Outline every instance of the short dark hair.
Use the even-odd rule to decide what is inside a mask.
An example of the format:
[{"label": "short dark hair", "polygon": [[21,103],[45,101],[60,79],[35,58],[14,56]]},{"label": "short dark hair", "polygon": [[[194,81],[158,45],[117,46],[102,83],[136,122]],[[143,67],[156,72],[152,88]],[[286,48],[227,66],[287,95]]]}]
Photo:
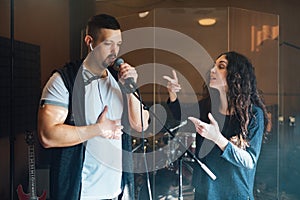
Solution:
[{"label": "short dark hair", "polygon": [[86,34],[91,36],[94,40],[97,40],[98,38],[98,34],[100,29],[107,29],[118,30],[120,29],[120,25],[116,18],[107,14],[100,14],[98,15],[92,16],[88,21],[86,29]]}]

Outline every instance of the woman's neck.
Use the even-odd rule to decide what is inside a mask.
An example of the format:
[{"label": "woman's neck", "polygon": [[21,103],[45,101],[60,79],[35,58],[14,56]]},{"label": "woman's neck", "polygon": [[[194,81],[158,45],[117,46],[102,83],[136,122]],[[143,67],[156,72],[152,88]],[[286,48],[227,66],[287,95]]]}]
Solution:
[{"label": "woman's neck", "polygon": [[228,115],[230,114],[228,108],[227,96],[225,92],[221,92],[223,93],[220,93],[220,102],[219,111],[221,114]]}]

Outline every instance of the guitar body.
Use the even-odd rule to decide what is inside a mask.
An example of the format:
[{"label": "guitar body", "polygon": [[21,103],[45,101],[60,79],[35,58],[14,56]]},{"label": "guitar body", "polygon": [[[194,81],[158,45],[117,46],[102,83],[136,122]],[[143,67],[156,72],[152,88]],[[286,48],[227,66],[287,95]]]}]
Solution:
[{"label": "guitar body", "polygon": [[19,187],[17,189],[18,199],[21,200],[46,200],[46,191],[43,191],[42,195],[39,197],[35,196],[37,197],[31,197],[31,195],[29,194],[24,193],[23,189],[21,184],[17,186]]}]

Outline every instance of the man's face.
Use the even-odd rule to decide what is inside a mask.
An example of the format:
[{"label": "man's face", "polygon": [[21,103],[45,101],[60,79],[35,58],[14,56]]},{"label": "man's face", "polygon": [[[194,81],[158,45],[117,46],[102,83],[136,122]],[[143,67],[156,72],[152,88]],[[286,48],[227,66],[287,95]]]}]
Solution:
[{"label": "man's face", "polygon": [[122,43],[121,30],[103,29],[101,29],[99,33],[98,39],[94,45],[93,44],[94,48],[93,52],[97,58],[98,61],[102,62],[103,67],[106,68],[113,63],[117,56],[119,52],[121,43]]}]

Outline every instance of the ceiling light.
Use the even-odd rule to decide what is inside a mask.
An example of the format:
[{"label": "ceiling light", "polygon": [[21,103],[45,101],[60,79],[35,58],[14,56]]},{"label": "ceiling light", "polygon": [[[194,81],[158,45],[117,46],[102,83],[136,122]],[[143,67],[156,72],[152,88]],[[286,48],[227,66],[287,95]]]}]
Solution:
[{"label": "ceiling light", "polygon": [[216,19],[214,18],[201,18],[203,19],[199,19],[198,22],[200,25],[205,26],[211,26],[215,24],[216,23]]},{"label": "ceiling light", "polygon": [[149,11],[144,11],[146,12],[141,12],[138,14],[140,18],[142,18],[146,17],[149,13]]}]

